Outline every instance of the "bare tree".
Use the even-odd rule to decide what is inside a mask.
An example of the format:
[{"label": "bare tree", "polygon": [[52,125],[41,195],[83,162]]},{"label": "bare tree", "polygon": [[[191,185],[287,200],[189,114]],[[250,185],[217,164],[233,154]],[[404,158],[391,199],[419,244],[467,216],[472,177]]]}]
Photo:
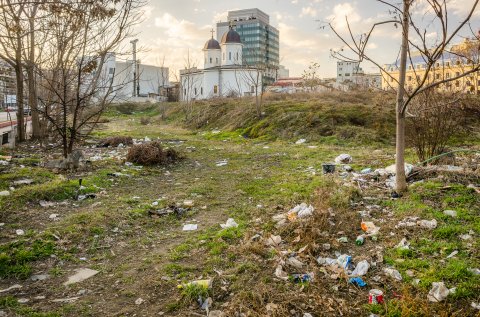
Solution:
[{"label": "bare tree", "polygon": [[319,85],[320,81],[319,74],[320,64],[316,62],[311,62],[307,69],[304,70],[302,74],[302,78],[304,82],[304,86],[308,87],[310,91],[313,91],[315,87]]},{"label": "bare tree", "polygon": [[74,2],[57,3],[46,7],[49,13],[47,22],[49,26],[45,48],[45,54],[50,57],[44,60],[40,66],[35,69],[38,77],[39,97],[40,105],[37,110],[47,119],[53,130],[62,140],[63,153],[66,158],[72,151],[76,143],[91,132],[96,125],[101,114],[114,97],[116,91],[124,87],[114,87],[113,75],[106,71],[104,66],[111,53],[120,48],[121,43],[130,35],[132,26],[139,22],[139,10],[144,2],[140,0],[127,0],[120,2],[114,0],[100,1],[78,0]]},{"label": "bare tree", "polygon": [[26,136],[24,117],[24,66],[22,57],[24,46],[24,39],[26,35],[26,28],[23,19],[23,15],[25,3],[16,3],[10,0],[0,0],[0,6],[2,9],[0,13],[0,57],[8,63],[15,71],[16,80],[17,128],[17,137],[20,142],[25,140]]},{"label": "bare tree", "polygon": [[[330,28],[346,47],[336,51],[332,51],[332,55],[341,60],[358,62],[365,61],[371,62],[379,68],[383,76],[387,77],[393,83],[392,88],[397,89],[396,117],[396,191],[401,193],[407,190],[407,186],[404,165],[405,155],[405,123],[408,106],[415,97],[431,89],[437,88],[476,72],[480,70],[480,63],[477,54],[472,54],[467,50],[454,50],[451,46],[454,40],[458,40],[462,31],[471,31],[474,41],[479,41],[479,35],[472,31],[469,23],[478,5],[479,0],[475,0],[464,17],[453,27],[449,24],[450,20],[448,0],[427,0],[421,3],[426,6],[425,14],[418,18],[412,14],[412,6],[415,0],[403,0],[403,6],[401,7],[384,0],[376,0],[377,2],[386,6],[391,14],[390,18],[373,24],[366,33],[356,36],[352,30],[348,17],[345,17],[347,32],[346,36],[337,30],[332,22],[328,23]],[[401,26],[402,34],[402,41],[400,49],[400,57],[396,66],[399,70],[398,79],[390,73],[388,68],[372,58],[367,51],[368,44],[373,34],[377,29],[388,25]],[[447,54],[452,61],[465,65],[464,71],[458,73],[452,76],[430,76],[441,70],[440,62],[445,58]],[[417,84],[411,89],[407,89],[406,82],[407,62],[413,69]],[[430,30],[442,30],[436,43],[429,43],[427,36]],[[418,74],[413,61],[415,56],[419,56],[425,66]],[[353,52],[355,57],[349,56],[348,52]],[[478,43],[476,48],[478,52]]]}]

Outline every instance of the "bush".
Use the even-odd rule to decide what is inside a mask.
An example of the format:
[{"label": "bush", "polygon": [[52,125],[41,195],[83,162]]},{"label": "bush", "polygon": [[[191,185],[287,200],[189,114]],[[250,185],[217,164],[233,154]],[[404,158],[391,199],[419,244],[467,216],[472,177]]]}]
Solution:
[{"label": "bush", "polygon": [[166,165],[175,162],[181,158],[177,151],[169,148],[165,150],[162,146],[160,142],[156,141],[145,143],[146,144],[135,145],[128,150],[127,157],[127,161],[144,165]]},{"label": "bush", "polygon": [[105,147],[110,147],[108,146],[116,147],[120,144],[127,145],[131,145],[133,144],[133,140],[132,137],[126,136],[116,136],[114,137],[109,137],[100,141],[100,146]]},{"label": "bush", "polygon": [[141,125],[146,125],[150,124],[150,118],[148,117],[141,117],[140,120]]}]

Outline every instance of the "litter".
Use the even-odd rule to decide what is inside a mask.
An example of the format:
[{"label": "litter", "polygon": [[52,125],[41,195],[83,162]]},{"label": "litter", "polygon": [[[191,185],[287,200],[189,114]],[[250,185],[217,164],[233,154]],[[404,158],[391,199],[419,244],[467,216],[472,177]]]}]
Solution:
[{"label": "litter", "polygon": [[322,168],[323,174],[331,174],[335,172],[335,164],[333,163],[322,163]]},{"label": "litter", "polygon": [[313,206],[303,203],[301,204],[296,206],[287,213],[287,218],[291,221],[295,221],[297,217],[300,218],[304,218],[308,217],[312,215],[314,210]]},{"label": "litter", "polygon": [[368,174],[372,172],[372,169],[370,168],[367,168],[363,169],[359,172],[362,174]]},{"label": "litter", "polygon": [[192,231],[197,230],[198,225],[196,224],[186,224],[184,225],[182,230],[185,231]]},{"label": "litter", "polygon": [[45,208],[52,207],[56,204],[54,202],[50,202],[42,200],[40,201],[39,202],[40,206]]},{"label": "litter", "polygon": [[49,219],[53,220],[57,220],[58,216],[58,214],[50,214],[49,217]]},{"label": "litter", "polygon": [[227,160],[223,160],[216,162],[216,166],[218,167],[225,166],[229,163],[228,162]]},{"label": "litter", "polygon": [[278,246],[282,241],[282,240],[281,236],[278,236],[272,235],[266,240],[265,244],[269,246]]},{"label": "litter", "polygon": [[304,138],[298,140],[294,143],[297,144],[302,144],[306,142],[306,139],[302,139]]},{"label": "litter", "polygon": [[292,274],[290,277],[291,280],[295,283],[305,283],[313,281],[314,275],[313,273],[306,273],[304,274]]},{"label": "litter", "polygon": [[447,259],[451,258],[458,254],[460,252],[458,250],[454,250],[454,251],[450,253],[447,257]]},{"label": "litter", "polygon": [[34,181],[31,179],[20,179],[22,180],[17,180],[12,183],[16,186],[21,185],[28,185],[33,183]]},{"label": "litter", "polygon": [[475,309],[480,310],[480,303],[478,303],[472,302],[471,305],[471,307]]},{"label": "litter", "polygon": [[444,210],[443,213],[448,216],[455,217],[457,217],[457,212],[454,210]]},{"label": "litter", "polygon": [[25,234],[24,230],[20,229],[18,229],[15,231],[17,235],[24,235]]},{"label": "litter", "polygon": [[445,286],[443,282],[433,282],[432,284],[432,288],[429,293],[427,297],[429,301],[434,302],[440,302],[446,299],[449,294],[450,294],[450,290]]},{"label": "litter", "polygon": [[238,222],[237,224],[233,218],[229,218],[226,222],[225,224],[220,224],[221,228],[225,229],[227,228],[238,227]]},{"label": "litter", "polygon": [[364,244],[365,239],[363,235],[361,235],[357,237],[355,241],[356,245],[360,245],[359,246]]},{"label": "litter", "polygon": [[286,260],[286,264],[291,266],[297,269],[302,269],[304,265],[304,264],[295,257],[290,257]]},{"label": "litter", "polygon": [[76,269],[77,273],[76,273],[68,278],[68,280],[62,284],[66,286],[68,285],[80,282],[85,280],[99,273],[99,271],[94,270],[87,268],[83,268],[81,269]]},{"label": "litter", "polygon": [[211,288],[213,280],[211,279],[204,279],[200,280],[195,280],[191,282],[184,284],[178,285],[177,288],[181,289],[187,286],[192,285],[197,285],[206,288]]},{"label": "litter", "polygon": [[10,192],[6,190],[4,191],[0,191],[0,196],[9,196],[10,194]]},{"label": "litter", "polygon": [[139,298],[135,300],[135,304],[137,305],[141,305],[144,301],[144,299],[140,298]]},{"label": "litter", "polygon": [[348,283],[356,285],[360,287],[365,287],[367,284],[361,279],[363,278],[358,277],[354,277],[349,279]]},{"label": "litter", "polygon": [[372,222],[366,222],[362,221],[361,224],[361,229],[369,235],[374,235],[379,233],[380,227],[376,227],[374,223]]},{"label": "litter", "polygon": [[185,200],[183,203],[184,206],[188,207],[192,207],[194,204],[193,200]]},{"label": "litter", "polygon": [[[389,166],[384,169],[388,174],[395,175],[396,173],[396,168],[395,164]],[[405,163],[405,175],[408,176],[412,171],[414,166],[411,164]]]},{"label": "litter", "polygon": [[347,154],[343,153],[345,154],[341,154],[335,158],[335,163],[339,164],[344,163],[342,164],[347,164],[352,162],[352,158],[351,155]]},{"label": "litter", "polygon": [[361,276],[366,275],[370,266],[367,260],[363,260],[358,263],[354,270],[350,275],[353,276]]},{"label": "litter", "polygon": [[51,302],[58,303],[72,303],[78,300],[81,297],[72,297],[68,298],[64,298],[51,300]]},{"label": "litter", "polygon": [[459,236],[462,240],[468,240],[472,239],[472,236],[469,234],[463,234]]},{"label": "litter", "polygon": [[336,240],[339,242],[344,243],[348,243],[348,238],[346,237],[341,237]]},{"label": "litter", "polygon": [[29,278],[33,281],[41,281],[45,280],[49,278],[49,275],[47,274],[39,274],[37,275],[33,275]]},{"label": "litter", "polygon": [[400,281],[403,279],[401,275],[398,270],[396,270],[392,268],[385,268],[384,271],[384,273]]},{"label": "litter", "polygon": [[373,289],[369,291],[369,304],[381,304],[384,302],[383,293],[381,290],[375,289]]},{"label": "litter", "polygon": [[280,265],[279,264],[276,268],[275,273],[274,273],[277,278],[284,280],[288,280],[288,274],[284,271],[282,266]]},{"label": "litter", "polygon": [[406,240],[408,239],[404,238],[398,243],[400,244],[397,244],[396,248],[404,250],[406,250],[410,248],[410,243]]},{"label": "litter", "polygon": [[183,208],[172,205],[170,206],[162,209],[156,210],[150,210],[148,211],[149,215],[163,216],[171,214],[175,214],[177,217],[181,217],[187,213],[189,209],[187,208]]},{"label": "litter", "polygon": [[94,194],[87,194],[83,195],[79,195],[77,199],[79,201],[81,201],[87,199],[92,199],[96,198],[96,195]]}]

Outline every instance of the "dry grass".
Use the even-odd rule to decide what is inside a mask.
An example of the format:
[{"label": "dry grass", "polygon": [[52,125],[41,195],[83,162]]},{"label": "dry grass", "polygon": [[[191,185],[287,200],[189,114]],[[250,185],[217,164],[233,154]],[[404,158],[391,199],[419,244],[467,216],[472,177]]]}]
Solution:
[{"label": "dry grass", "polygon": [[118,145],[123,144],[124,146],[131,145],[133,144],[133,140],[132,137],[126,136],[116,136],[114,137],[109,137],[100,141],[100,146],[105,147],[109,147],[109,146],[113,147],[117,147]]},{"label": "dry grass", "polygon": [[147,143],[136,145],[130,148],[127,154],[127,161],[143,165],[165,165],[176,162],[181,159],[181,157],[178,152],[170,148],[164,149],[160,142],[155,141]]}]

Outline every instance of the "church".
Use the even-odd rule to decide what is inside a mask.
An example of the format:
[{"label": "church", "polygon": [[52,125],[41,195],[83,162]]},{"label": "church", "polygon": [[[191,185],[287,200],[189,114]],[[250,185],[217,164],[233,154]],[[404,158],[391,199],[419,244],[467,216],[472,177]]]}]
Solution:
[{"label": "church", "polygon": [[262,71],[255,66],[244,65],[242,57],[243,45],[239,34],[230,26],[228,31],[222,36],[221,43],[214,39],[212,30],[212,37],[205,44],[203,49],[204,55],[204,69],[191,68],[180,71],[180,99],[187,102],[195,100],[199,100],[222,97],[259,96],[262,90]]}]

